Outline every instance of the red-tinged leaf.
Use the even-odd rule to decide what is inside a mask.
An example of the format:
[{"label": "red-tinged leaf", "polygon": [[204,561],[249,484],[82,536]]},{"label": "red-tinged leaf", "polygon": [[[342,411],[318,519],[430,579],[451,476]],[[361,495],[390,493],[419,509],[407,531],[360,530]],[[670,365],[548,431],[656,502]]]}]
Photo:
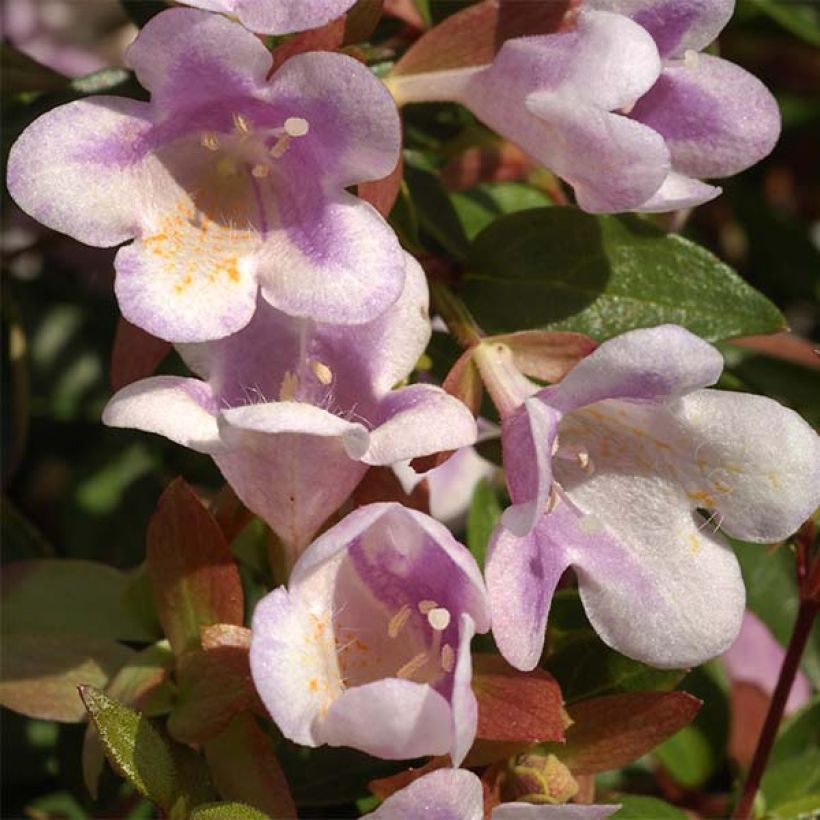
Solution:
[{"label": "red-tinged leaf", "polygon": [[248,713],[236,716],[226,730],[208,742],[205,747],[206,755],[214,781],[223,799],[243,802],[277,818],[296,818],[296,810],[287,782],[275,753],[271,738],[258,725],[255,718]]},{"label": "red-tinged leaf", "polygon": [[619,694],[592,699],[575,704],[567,711],[574,722],[567,731],[565,745],[548,745],[544,751],[555,753],[574,774],[591,774],[621,767],[644,755],[692,721],[703,702],[685,692],[659,692],[651,691]]},{"label": "red-tinged leaf", "polygon": [[820,369],[820,346],[789,332],[774,333],[775,334],[740,337],[730,340],[731,344],[773,357],[816,369]]},{"label": "red-tinged leaf", "polygon": [[404,169],[402,156],[392,172],[387,176],[379,180],[358,184],[358,196],[371,204],[383,217],[387,217],[392,209],[400,192]]},{"label": "red-tinged leaf", "polygon": [[384,13],[401,20],[413,28],[421,30],[426,27],[425,21],[414,0],[384,0]]},{"label": "red-tinged leaf", "polygon": [[731,686],[730,697],[731,718],[728,751],[730,757],[745,768],[750,765],[758,743],[771,698],[764,691],[754,684],[741,681],[734,681]]},{"label": "red-tinged leaf", "polygon": [[242,531],[255,516],[244,506],[230,486],[226,483],[216,495],[211,503],[210,510],[220,527],[227,541],[232,542]]},{"label": "red-tinged leaf", "polygon": [[506,768],[506,764],[496,764],[487,767],[481,774],[481,782],[483,795],[484,811],[485,818],[491,818],[493,810],[502,803],[502,789]]},{"label": "red-tinged leaf", "polygon": [[200,627],[218,623],[242,625],[244,616],[242,587],[237,567],[227,542],[218,524],[183,480],[177,479],[163,493],[148,529],[146,566],[154,590],[159,618],[172,648],[177,655],[200,647]]},{"label": "red-tinged leaf", "polygon": [[571,17],[568,13],[572,4],[567,0],[548,2],[541,0],[485,0],[450,16],[419,39],[396,64],[391,75],[404,75],[489,64],[505,40],[515,37],[555,32],[568,25]]},{"label": "red-tinged leaf", "polygon": [[550,675],[542,670],[521,672],[508,665],[500,656],[486,654],[474,656],[474,672],[472,685],[478,701],[478,718],[477,739],[506,742],[528,742],[561,741],[564,737],[564,716],[560,686]]},{"label": "red-tinged leaf", "polygon": [[71,723],[83,721],[86,712],[77,693],[77,686],[84,684],[103,688],[120,668],[135,655],[132,650],[112,640],[93,636],[13,633],[3,636],[0,688],[0,704],[28,717]]},{"label": "red-tinged leaf", "polygon": [[373,795],[383,801],[396,792],[404,788],[417,779],[438,769],[451,766],[451,762],[448,756],[435,756],[422,766],[417,768],[412,767],[387,777],[372,780],[368,784],[368,788]]},{"label": "red-tinged leaf", "polygon": [[203,649],[208,650],[228,646],[248,650],[250,646],[251,630],[245,627],[228,624],[217,624],[203,627],[201,631],[201,641]]},{"label": "red-tinged leaf", "polygon": [[191,651],[178,658],[177,673],[179,694],[167,724],[169,733],[177,740],[191,744],[204,743],[224,730],[236,715],[249,709],[263,715],[265,711],[259,699],[251,678],[247,648],[221,646],[214,649]]},{"label": "red-tinged leaf", "polygon": [[552,383],[559,381],[582,359],[596,349],[597,343],[590,338],[580,333],[536,331],[523,331],[492,337],[492,341],[507,345],[512,351],[516,366],[526,375]]},{"label": "red-tinged leaf", "polygon": [[474,416],[478,415],[483,395],[483,385],[480,373],[473,360],[473,349],[464,352],[453,366],[442,384],[444,390],[461,401],[470,409]]},{"label": "red-tinged leaf", "polygon": [[289,38],[272,52],[273,64],[268,76],[269,77],[289,58],[298,54],[311,51],[335,51],[342,47],[345,33],[345,18],[343,16],[319,28],[303,32]]},{"label": "red-tinged leaf", "polygon": [[414,487],[410,494],[406,493],[395,473],[389,467],[371,467],[353,493],[352,499],[355,506],[361,506],[372,503],[395,501],[429,515],[429,494],[426,481],[422,481]]},{"label": "red-tinged leaf", "polygon": [[172,348],[171,343],[155,337],[121,317],[117,326],[112,352],[110,370],[110,381],[113,389],[118,390],[136,381],[153,375],[159,365]]},{"label": "red-tinged leaf", "polygon": [[439,177],[443,186],[450,191],[460,191],[470,189],[482,183],[488,182],[517,181],[525,178],[536,165],[522,150],[512,143],[505,140],[494,140],[493,144],[472,146],[457,156],[440,171]]},{"label": "red-tinged leaf", "polygon": [[[170,707],[171,688],[170,675],[174,665],[174,657],[167,642],[163,641],[138,653],[120,669],[106,689],[106,694],[120,703],[136,709],[150,717],[167,712]],[[86,730],[82,752],[82,765],[84,782],[91,796],[96,799],[98,782],[104,763],[105,751],[95,723],[90,720]]]},{"label": "red-tinged leaf", "polygon": [[383,9],[383,0],[358,0],[347,13],[345,19],[345,28],[343,41],[344,45],[356,44],[366,41],[372,34],[379,22]]}]

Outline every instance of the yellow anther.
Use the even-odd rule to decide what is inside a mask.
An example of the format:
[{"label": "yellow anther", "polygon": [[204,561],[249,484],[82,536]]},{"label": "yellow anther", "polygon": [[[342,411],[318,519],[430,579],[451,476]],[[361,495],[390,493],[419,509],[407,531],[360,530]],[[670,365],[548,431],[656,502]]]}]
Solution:
[{"label": "yellow anther", "polygon": [[387,631],[390,638],[396,638],[411,615],[411,608],[406,603],[392,616],[388,623]]},{"label": "yellow anther", "polygon": [[293,401],[298,387],[298,376],[290,371],[287,371],[283,377],[280,389],[279,400],[282,401]]},{"label": "yellow anther", "polygon": [[260,163],[253,166],[251,172],[254,177],[260,179],[266,178],[270,172],[270,166]]},{"label": "yellow anther", "polygon": [[243,115],[239,113],[233,113],[233,123],[236,130],[246,135],[251,133],[252,129],[250,121]]},{"label": "yellow anther", "polygon": [[318,381],[323,385],[328,386],[332,381],[333,375],[331,369],[321,361],[313,360],[311,363],[311,368]]},{"label": "yellow anther", "polygon": [[408,679],[418,671],[422,667],[428,662],[428,656],[426,652],[422,652],[415,656],[396,671],[396,677],[404,679]]},{"label": "yellow anther", "polygon": [[453,671],[455,664],[455,653],[452,647],[448,644],[444,644],[441,650],[441,665],[443,670],[447,673],[449,673]]},{"label": "yellow anther", "polygon": [[421,613],[425,615],[432,610],[438,607],[438,603],[434,601],[425,599],[418,602],[418,608]]},{"label": "yellow anther", "polygon": [[217,151],[221,147],[217,136],[213,133],[202,133],[200,141],[202,146],[212,151]]}]

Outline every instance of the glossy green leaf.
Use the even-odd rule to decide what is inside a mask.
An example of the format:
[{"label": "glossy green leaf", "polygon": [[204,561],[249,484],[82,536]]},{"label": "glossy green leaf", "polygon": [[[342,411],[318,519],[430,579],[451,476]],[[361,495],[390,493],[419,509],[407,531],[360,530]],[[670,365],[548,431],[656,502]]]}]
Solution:
[{"label": "glossy green leaf", "polygon": [[70,723],[82,721],[86,713],[77,694],[77,686],[85,684],[103,688],[120,668],[135,655],[132,650],[110,639],[91,636],[71,635],[31,634],[19,632],[3,636],[0,669],[0,704],[27,716]]},{"label": "glossy green leaf", "polygon": [[773,766],[768,767],[761,781],[761,789],[766,800],[766,806],[774,810],[779,806],[820,793],[820,749],[815,748],[807,750],[799,755],[791,757]]},{"label": "glossy green leaf", "polygon": [[190,814],[191,820],[269,820],[269,816],[246,804],[235,802],[228,803],[213,803],[197,806]]},{"label": "glossy green leaf", "polygon": [[475,487],[468,512],[467,521],[467,545],[481,568],[483,568],[489,539],[501,516],[502,508],[493,485],[483,478]]},{"label": "glossy green leaf", "polygon": [[815,820],[820,812],[820,789],[805,796],[779,804],[768,809],[765,816],[767,820]]},{"label": "glossy green leaf", "polygon": [[578,331],[602,340],[634,328],[670,322],[685,326],[705,339],[714,340],[740,335],[771,332],[785,328],[785,320],[775,306],[705,249],[679,236],[667,234],[645,220],[632,216],[593,216],[572,208],[544,208],[511,214],[498,219],[477,237],[467,259],[467,271],[462,296],[482,328],[492,334],[535,328]]},{"label": "glossy green leaf", "polygon": [[606,802],[621,804],[621,808],[613,817],[623,820],[686,820],[687,815],[679,809],[657,798],[646,796],[624,794],[612,798]]},{"label": "glossy green leaf", "polygon": [[806,2],[783,0],[751,0],[754,4],[764,13],[792,34],[815,46],[820,46],[820,10],[815,2]]},{"label": "glossy green leaf", "polygon": [[530,209],[552,206],[551,200],[543,191],[521,182],[489,182],[464,191],[458,191],[449,196],[462,222],[466,234],[471,241],[485,228],[502,215]]},{"label": "glossy green leaf", "polygon": [[124,595],[130,580],[124,573],[105,564],[82,560],[54,559],[15,562],[4,566],[0,583],[0,609],[4,633],[74,634],[134,641],[150,641],[156,638],[125,605]]},{"label": "glossy green leaf", "polygon": [[769,759],[769,766],[774,766],[792,757],[798,756],[808,749],[820,749],[820,694],[804,707],[785,720],[780,729]]}]

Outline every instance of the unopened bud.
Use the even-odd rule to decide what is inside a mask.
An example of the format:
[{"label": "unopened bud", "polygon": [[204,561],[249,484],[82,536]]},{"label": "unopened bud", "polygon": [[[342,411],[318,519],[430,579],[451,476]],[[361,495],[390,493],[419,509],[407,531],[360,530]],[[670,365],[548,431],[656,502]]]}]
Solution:
[{"label": "unopened bud", "polygon": [[525,754],[514,759],[511,764],[509,776],[505,782],[506,799],[539,804],[562,804],[567,802],[579,792],[579,785],[567,767],[554,755]]}]

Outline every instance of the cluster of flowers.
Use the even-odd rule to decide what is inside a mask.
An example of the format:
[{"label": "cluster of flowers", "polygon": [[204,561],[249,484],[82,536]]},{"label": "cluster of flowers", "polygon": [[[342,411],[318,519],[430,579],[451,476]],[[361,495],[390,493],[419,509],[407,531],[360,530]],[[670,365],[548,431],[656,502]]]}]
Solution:
[{"label": "cluster of flowers", "polygon": [[[731,16],[732,0],[582,0],[556,33],[508,40],[490,65],[412,74],[398,71],[384,82],[348,55],[323,52],[298,53],[271,74],[271,53],[253,32],[284,33],[319,26],[349,9],[353,0],[202,0],[156,15],[142,30],[126,56],[151,102],[96,96],[59,107],[32,123],[9,155],[8,187],[20,206],[40,221],[95,247],[125,244],[116,255],[116,295],[125,318],[173,344],[196,377],[157,376],[121,389],[105,410],[104,423],[156,433],[212,457],[243,503],[270,525],[287,551],[289,582],[261,601],[254,616],[251,661],[255,685],[282,733],[297,743],[347,745],[391,759],[450,754],[454,768],[462,763],[476,735],[477,705],[471,687],[470,639],[491,629],[503,656],[518,669],[533,669],[540,658],[551,597],[564,570],[574,567],[588,617],[605,642],[628,656],[665,668],[695,665],[725,650],[739,631],[745,592],[732,549],[706,525],[703,509],[730,534],[749,541],[771,542],[789,535],[818,504],[820,449],[816,435],[797,415],[766,398],[711,390],[723,367],[716,349],[678,326],[636,330],[600,345],[557,384],[544,388],[525,378],[506,345],[483,341],[469,352],[501,416],[505,475],[512,502],[492,538],[484,578],[474,559],[440,522],[396,503],[364,505],[313,540],[369,470],[472,445],[478,432],[469,408],[437,386],[405,383],[431,336],[426,275],[373,207],[345,189],[390,174],[399,162],[401,134],[396,102],[457,100],[572,185],[579,205],[588,211],[669,210],[705,202],[720,192],[700,179],[733,174],[769,153],[780,127],[775,103],[760,82],[732,63],[701,53]],[[476,776],[457,769],[434,772],[385,801],[373,817],[483,816]],[[503,804],[493,817],[535,816],[530,805]],[[609,815],[613,806],[560,808],[589,818]]]}]

